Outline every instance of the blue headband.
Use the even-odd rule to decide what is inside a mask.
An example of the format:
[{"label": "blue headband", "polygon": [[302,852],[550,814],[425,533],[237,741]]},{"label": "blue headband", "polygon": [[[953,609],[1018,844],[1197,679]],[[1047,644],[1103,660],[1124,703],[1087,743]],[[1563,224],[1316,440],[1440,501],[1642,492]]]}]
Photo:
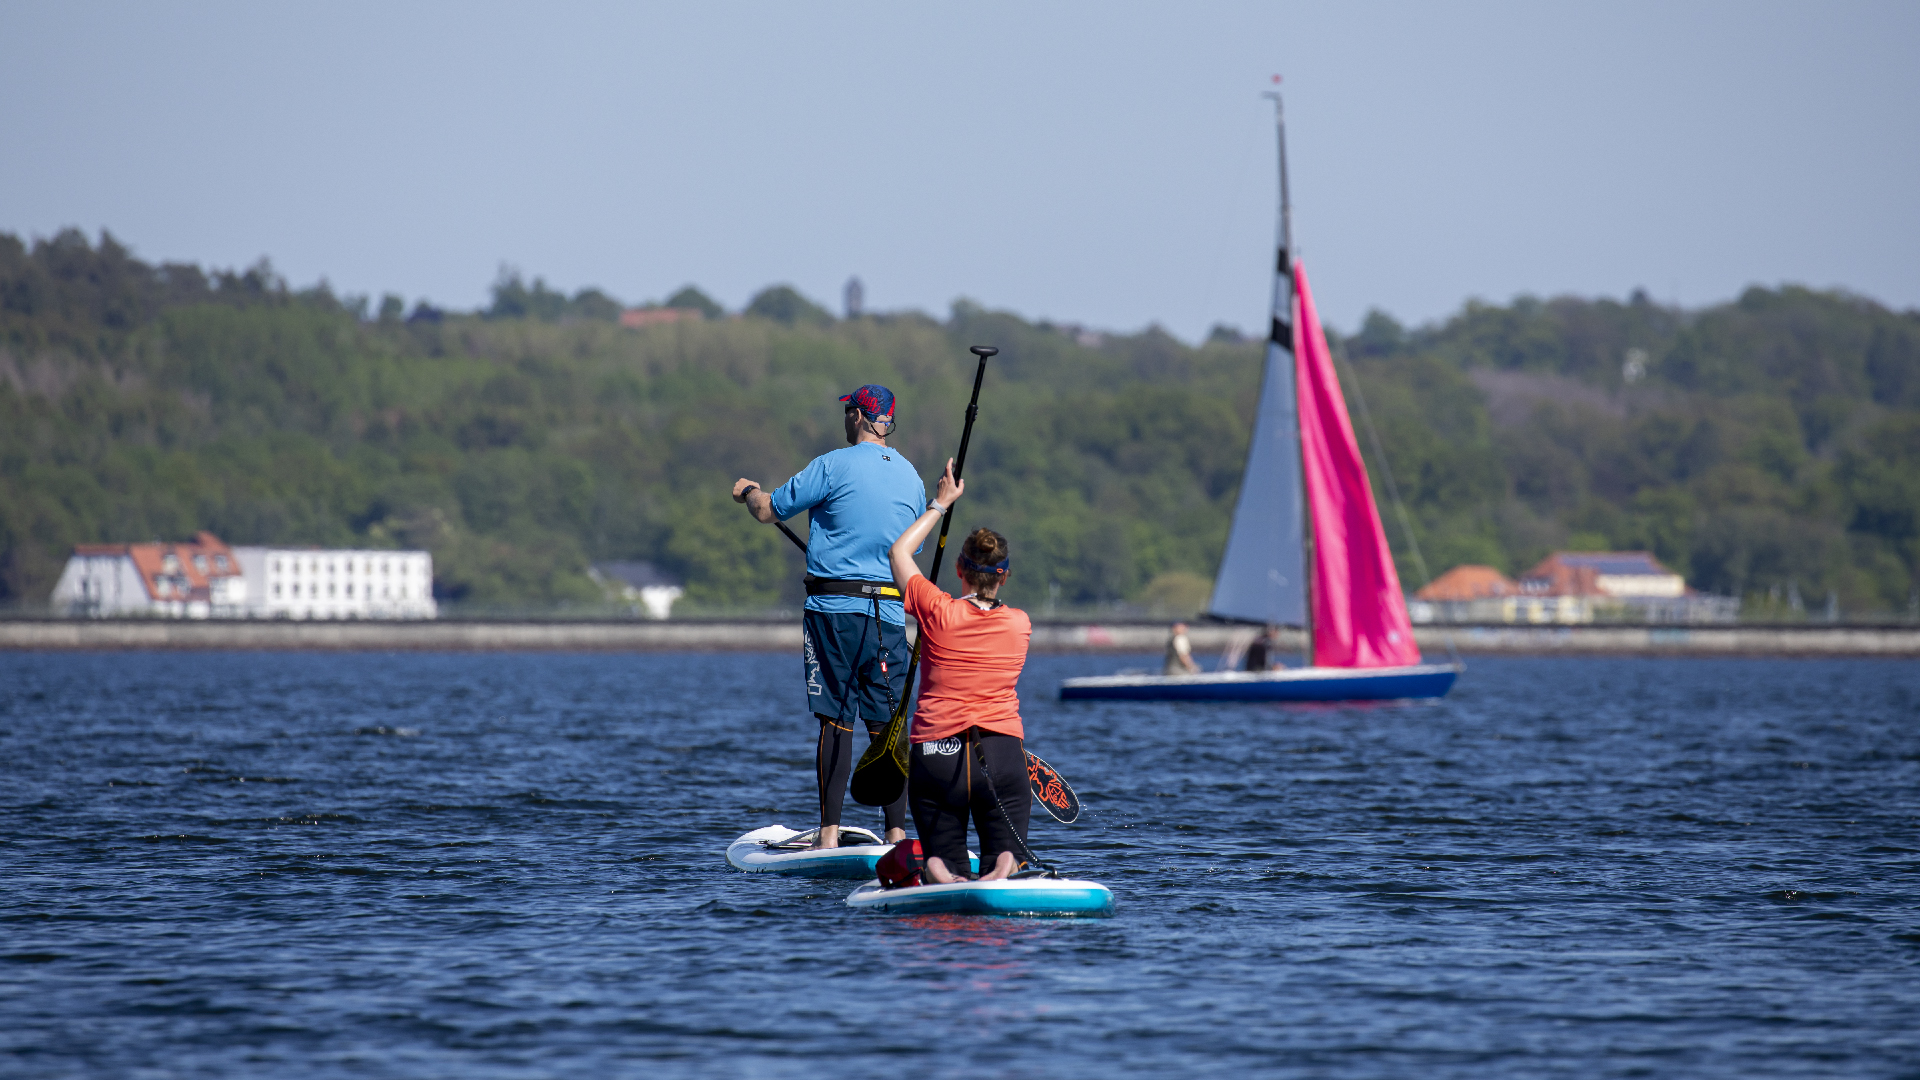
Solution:
[{"label": "blue headband", "polygon": [[956,559],[962,570],[978,573],[985,573],[1004,574],[1008,572],[1011,557],[1001,560],[998,564],[991,566],[984,566],[975,562],[963,554],[959,554]]}]

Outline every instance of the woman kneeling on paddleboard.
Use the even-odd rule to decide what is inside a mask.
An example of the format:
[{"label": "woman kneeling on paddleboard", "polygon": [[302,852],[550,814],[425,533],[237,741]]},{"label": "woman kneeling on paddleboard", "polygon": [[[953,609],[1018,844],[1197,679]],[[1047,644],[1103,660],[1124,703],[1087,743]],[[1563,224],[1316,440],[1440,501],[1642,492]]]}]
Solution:
[{"label": "woman kneeling on paddleboard", "polygon": [[955,483],[951,460],[927,509],[888,551],[895,585],[903,593],[906,610],[919,622],[922,674],[917,709],[912,724],[909,802],[932,884],[965,880],[967,820],[971,816],[980,841],[981,880],[1005,879],[1019,867],[1016,852],[1024,850],[1030,809],[1023,730],[1016,687],[1033,631],[1027,614],[996,599],[1009,573],[1008,544],[1002,535],[981,527],[965,538],[956,561],[958,573],[971,591],[957,600],[925,579],[912,555],[963,492],[964,482]]}]

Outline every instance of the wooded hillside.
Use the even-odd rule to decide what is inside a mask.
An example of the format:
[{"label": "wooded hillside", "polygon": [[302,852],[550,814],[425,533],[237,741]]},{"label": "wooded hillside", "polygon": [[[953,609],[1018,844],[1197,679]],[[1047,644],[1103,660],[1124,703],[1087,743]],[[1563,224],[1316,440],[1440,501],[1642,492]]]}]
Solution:
[{"label": "wooded hillside", "polygon": [[[929,478],[954,447],[973,367],[967,344],[996,344],[957,528],[991,523],[1016,545],[1010,598],[1032,607],[1127,600],[1178,609],[1203,592],[1224,543],[1259,377],[1260,347],[1223,331],[1197,349],[1156,330],[1099,338],[958,302],[943,322],[915,312],[841,320],[785,287],[763,292],[744,315],[626,329],[615,321],[622,305],[593,290],[571,297],[505,277],[489,311],[458,315],[289,288],[265,266],[231,274],[141,263],[115,242],[70,232],[30,245],[0,234],[0,603],[42,604],[72,543],[218,533],[229,541],[423,547],[434,551],[442,598],[474,606],[543,607],[597,602],[590,561],[647,558],[687,578],[690,604],[717,611],[796,603],[800,562],[773,530],[752,524],[725,492],[736,474],[774,484],[841,439],[837,396],[865,381],[888,384],[900,397],[900,447]],[[1649,547],[1701,589],[1746,594],[1752,611],[1790,615],[1791,595],[1860,615],[1909,610],[1920,549],[1920,312],[1895,313],[1858,298],[1785,287],[1693,313],[1634,299],[1472,304],[1445,324],[1408,331],[1378,313],[1340,346],[1364,392],[1433,571],[1467,560],[1519,571],[1556,547]],[[668,304],[719,316],[711,301],[688,288]],[[1387,523],[1410,587],[1419,581],[1392,515]]]}]

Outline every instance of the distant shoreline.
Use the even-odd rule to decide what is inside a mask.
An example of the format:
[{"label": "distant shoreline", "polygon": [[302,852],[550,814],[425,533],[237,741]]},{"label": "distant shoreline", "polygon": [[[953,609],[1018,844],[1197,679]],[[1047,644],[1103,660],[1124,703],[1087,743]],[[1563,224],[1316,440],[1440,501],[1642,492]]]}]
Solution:
[{"label": "distant shoreline", "polygon": [[[799,651],[802,647],[799,619],[786,620],[643,621],[445,620],[410,622],[350,621],[82,620],[0,619],[0,651],[216,650],[263,651]],[[1920,658],[1920,626],[1537,626],[1485,625],[1416,628],[1417,641],[1430,662],[1445,660],[1450,645],[1464,656],[1514,655],[1764,656]],[[1165,646],[1167,622],[1035,622],[1032,649],[1037,652],[1157,653]],[[1192,643],[1204,660],[1225,647],[1238,628],[1200,622],[1191,628]],[[1285,630],[1279,644],[1282,657],[1299,653],[1301,634]]]}]

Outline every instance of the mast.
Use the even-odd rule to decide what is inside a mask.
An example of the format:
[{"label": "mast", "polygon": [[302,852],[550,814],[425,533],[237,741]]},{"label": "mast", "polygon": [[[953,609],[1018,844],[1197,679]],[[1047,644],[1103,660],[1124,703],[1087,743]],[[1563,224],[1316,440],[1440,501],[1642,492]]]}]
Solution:
[{"label": "mast", "polygon": [[[1287,163],[1283,99],[1278,87],[1282,78],[1276,74],[1272,79],[1276,88],[1262,94],[1274,102],[1277,137],[1279,193],[1279,222],[1275,280],[1271,312],[1270,340],[1294,358],[1293,325],[1297,317],[1291,232],[1290,194]],[[1313,619],[1312,572],[1314,545],[1311,509],[1303,506],[1302,518],[1305,573],[1303,583],[1305,602],[1303,606],[1304,658],[1307,666],[1313,663],[1314,623]],[[1295,434],[1299,437],[1297,381],[1294,387]],[[1305,476],[1303,466],[1298,480],[1304,492]]]},{"label": "mast", "polygon": [[1262,348],[1262,373],[1242,481],[1207,613],[1227,621],[1309,628],[1307,598],[1309,572],[1304,544],[1307,500],[1302,471],[1301,411],[1294,337],[1295,309],[1300,307],[1297,266],[1293,259],[1282,139],[1280,165],[1283,189],[1270,302],[1269,332]]}]

